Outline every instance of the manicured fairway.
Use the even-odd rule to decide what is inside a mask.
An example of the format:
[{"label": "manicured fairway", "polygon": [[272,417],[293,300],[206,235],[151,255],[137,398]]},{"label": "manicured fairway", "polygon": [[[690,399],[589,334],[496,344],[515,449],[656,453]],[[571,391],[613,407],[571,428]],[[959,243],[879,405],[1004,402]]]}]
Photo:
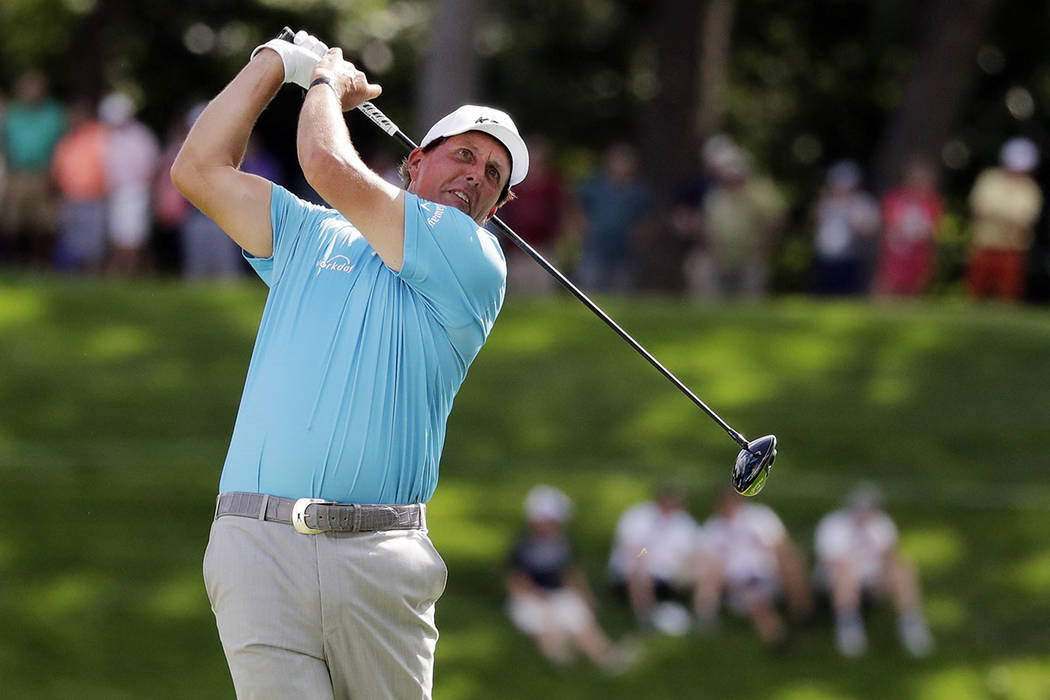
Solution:
[{"label": "manicured fairway", "polygon": [[[898,650],[892,614],[878,611],[870,623],[871,654],[850,663],[835,656],[826,614],[797,629],[792,646],[780,656],[763,651],[742,621],[725,617],[716,637],[656,638],[626,676],[609,678],[583,665],[555,674],[505,620],[501,588],[504,554],[520,525],[520,499],[535,482],[555,483],[577,501],[571,532],[601,600],[600,618],[615,636],[631,631],[626,610],[601,585],[609,539],[618,513],[670,477],[690,485],[693,514],[706,518],[717,489],[726,486],[737,447],[724,433],[575,301],[561,298],[546,303],[509,300],[452,411],[439,491],[431,505],[431,534],[451,569],[447,591],[438,606],[437,698],[897,698],[1045,698],[1050,696],[1050,487],[1050,311],[948,303],[907,305],[819,304],[800,299],[720,308],[659,299],[603,300],[609,312],[735,427],[750,437],[776,432],[782,452],[762,499],[778,511],[802,550],[810,552],[814,524],[861,477],[882,483],[908,553],[919,566],[938,648],[931,658],[916,663]],[[229,698],[233,695],[199,574],[216,485],[264,297],[262,284],[186,286],[175,282],[111,283],[0,277],[0,695],[27,698]]]}]

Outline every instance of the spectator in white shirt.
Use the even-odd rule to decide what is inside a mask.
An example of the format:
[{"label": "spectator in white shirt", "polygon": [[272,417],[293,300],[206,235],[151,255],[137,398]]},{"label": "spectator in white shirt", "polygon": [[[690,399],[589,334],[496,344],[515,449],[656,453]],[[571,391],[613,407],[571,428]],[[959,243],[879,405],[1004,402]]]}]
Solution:
[{"label": "spectator in white shirt", "polygon": [[920,589],[915,569],[901,557],[897,550],[898,529],[883,510],[881,492],[873,485],[861,485],[851,494],[845,507],[828,514],[818,524],[815,535],[815,546],[817,558],[817,580],[829,593],[835,617],[837,647],[844,656],[853,657],[863,654],[867,648],[867,639],[861,615],[861,602],[866,599],[892,598],[899,614],[898,630],[902,645],[912,656],[925,656],[932,650],[933,640],[922,613]]}]

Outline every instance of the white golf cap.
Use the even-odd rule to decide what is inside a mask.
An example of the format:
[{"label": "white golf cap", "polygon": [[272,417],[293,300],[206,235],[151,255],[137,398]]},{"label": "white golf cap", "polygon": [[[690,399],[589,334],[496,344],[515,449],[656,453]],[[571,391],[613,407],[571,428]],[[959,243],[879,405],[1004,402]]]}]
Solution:
[{"label": "white golf cap", "polygon": [[571,513],[572,505],[570,499],[559,489],[546,485],[539,485],[530,490],[525,499],[524,510],[529,521],[552,520],[560,523],[565,521]]},{"label": "white golf cap", "polygon": [[1037,146],[1029,139],[1022,137],[1016,137],[1007,141],[1002,147],[1000,153],[1001,164],[1009,170],[1016,172],[1029,172],[1034,170],[1039,160],[1039,151]]},{"label": "white golf cap", "polygon": [[511,159],[511,171],[509,182],[511,186],[516,185],[523,181],[527,175],[529,164],[528,150],[513,121],[505,112],[490,107],[473,105],[464,105],[435,123],[430,129],[419,146],[425,147],[436,139],[460,134],[470,131],[478,131],[488,134],[499,141],[508,149]]}]

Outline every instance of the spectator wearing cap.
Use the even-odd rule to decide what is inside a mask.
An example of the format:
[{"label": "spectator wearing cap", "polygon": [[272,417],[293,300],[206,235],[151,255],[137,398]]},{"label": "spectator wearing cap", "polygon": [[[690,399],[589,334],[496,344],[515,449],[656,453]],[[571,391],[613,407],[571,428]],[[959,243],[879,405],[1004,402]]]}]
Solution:
[{"label": "spectator wearing cap", "polygon": [[937,174],[932,163],[922,157],[911,160],[906,168],[902,182],[885,194],[882,200],[882,212],[883,224],[874,290],[876,295],[898,297],[917,296],[923,293],[931,280],[935,261],[936,236],[944,214],[944,202],[937,188]]},{"label": "spectator wearing cap", "polygon": [[55,199],[50,176],[50,168],[53,152],[66,127],[66,117],[64,107],[50,96],[46,77],[38,71],[28,71],[17,79],[15,98],[6,107],[0,127],[0,152],[3,156],[6,175],[0,222],[0,257],[30,258],[37,265],[50,265],[55,231]]},{"label": "spectator wearing cap", "polygon": [[825,516],[818,524],[815,534],[815,547],[817,558],[816,582],[818,587],[829,595],[835,617],[836,643],[841,654],[850,658],[861,655],[867,650],[867,639],[861,615],[862,602],[891,598],[899,613],[898,631],[902,645],[913,656],[925,656],[933,649],[933,640],[922,613],[920,589],[915,569],[898,553],[898,529],[882,508],[882,492],[871,484],[862,484],[851,493],[844,507]]},{"label": "spectator wearing cap", "polygon": [[143,271],[146,263],[144,253],[151,230],[151,191],[154,175],[160,159],[160,148],[158,139],[148,127],[134,118],[136,108],[131,98],[123,93],[115,92],[106,96],[99,104],[99,118],[108,128],[106,162],[109,187],[108,214],[108,235],[110,246],[109,270],[118,274],[135,274]]},{"label": "spectator wearing cap", "polygon": [[770,258],[782,229],[787,209],[786,202],[774,182],[753,171],[747,154],[736,145],[720,150],[715,167],[715,182],[704,198],[703,219],[705,238],[713,263],[718,297],[760,300],[766,295],[770,266]]},{"label": "spectator wearing cap", "polygon": [[1032,174],[1039,162],[1039,151],[1030,139],[1019,137],[1006,141],[1000,152],[1001,167],[988,168],[978,176],[969,198],[972,215],[971,247],[966,282],[970,296],[977,299],[996,298],[1007,301],[1018,301],[1023,295],[1027,270],[1026,258],[1033,241],[1033,228],[1042,211],[1043,195]]},{"label": "spectator wearing cap", "polygon": [[516,627],[534,640],[542,654],[555,666],[564,666],[570,663],[577,649],[598,666],[611,671],[622,671],[627,661],[625,651],[613,644],[599,626],[594,615],[594,598],[585,576],[573,561],[572,547],[562,528],[571,514],[571,502],[563,492],[551,486],[538,485],[528,493],[524,505],[528,529],[512,549],[506,583],[509,616]]},{"label": "spectator wearing cap", "polygon": [[815,233],[816,277],[814,291],[820,295],[856,295],[865,292],[867,287],[868,251],[872,249],[879,225],[879,211],[875,199],[861,188],[862,174],[859,165],[851,160],[840,160],[828,169],[825,186],[814,208]]}]

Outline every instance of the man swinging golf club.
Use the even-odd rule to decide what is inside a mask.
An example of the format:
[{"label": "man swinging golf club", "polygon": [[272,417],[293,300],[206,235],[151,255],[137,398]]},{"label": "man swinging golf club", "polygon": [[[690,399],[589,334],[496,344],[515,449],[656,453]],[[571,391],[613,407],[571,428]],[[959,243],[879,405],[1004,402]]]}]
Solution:
[{"label": "man swinging golf club", "polygon": [[[405,161],[406,189],[398,189],[368,169],[354,149],[342,114],[382,91],[335,50],[301,31],[292,42],[273,40],[256,49],[250,61],[199,116],[170,172],[177,187],[236,241],[269,290],[219,488],[220,493],[204,562],[205,582],[238,698],[430,698],[437,633],[433,608],[445,585],[446,567],[426,535],[425,504],[434,492],[447,419],[458,388],[491,329],[505,296],[505,259],[494,237],[481,228],[527,174],[529,156],[513,122],[503,111],[466,105],[439,121]],[[284,82],[307,88],[297,131],[298,156],[306,179],[332,208],[307,204],[276,184],[237,170],[255,121]]]}]

